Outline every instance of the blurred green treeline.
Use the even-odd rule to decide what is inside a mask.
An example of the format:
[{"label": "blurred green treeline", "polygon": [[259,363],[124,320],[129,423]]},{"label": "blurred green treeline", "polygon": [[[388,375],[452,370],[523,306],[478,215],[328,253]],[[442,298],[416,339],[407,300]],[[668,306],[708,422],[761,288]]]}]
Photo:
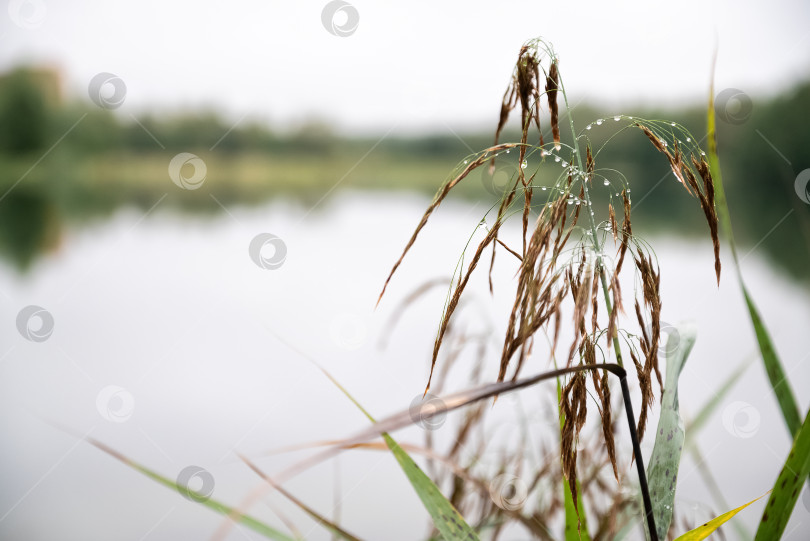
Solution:
[{"label": "blurred green treeline", "polygon": [[[223,206],[255,204],[277,196],[294,197],[313,204],[335,187],[371,190],[416,191],[432,194],[466,155],[492,145],[498,103],[481,105],[493,111],[493,130],[456,135],[447,129],[423,136],[351,137],[338,135],[326,125],[314,122],[283,132],[247,118],[236,124],[210,111],[135,116],[98,107],[90,101],[66,103],[61,96],[59,73],[44,68],[19,68],[0,76],[0,252],[23,270],[40,254],[57,245],[65,223],[100,218],[125,205],[149,209],[168,193],[161,205],[173,205],[184,210],[212,212]],[[741,122],[719,124],[719,147],[738,244],[763,252],[794,276],[807,284],[810,259],[810,207],[797,196],[794,185],[798,173],[810,166],[810,129],[810,83],[805,83],[772,100],[753,100],[751,110],[732,111]],[[597,157],[597,167],[621,170],[632,186],[634,231],[705,236],[705,223],[699,207],[676,181],[667,163],[638,129],[621,129],[631,122],[613,122],[613,114],[669,119],[685,125],[705,147],[705,111],[699,107],[665,111],[614,110],[579,104],[572,112],[579,130],[600,117],[608,120],[586,132],[595,150],[611,139],[604,152]],[[178,152],[192,152],[204,160],[208,172],[203,186],[196,190],[183,190],[171,182],[167,165]],[[487,175],[477,172],[463,183],[460,196],[490,202],[498,195]],[[547,163],[536,179],[549,184],[560,171],[559,164]],[[515,126],[500,141],[517,141]]]}]

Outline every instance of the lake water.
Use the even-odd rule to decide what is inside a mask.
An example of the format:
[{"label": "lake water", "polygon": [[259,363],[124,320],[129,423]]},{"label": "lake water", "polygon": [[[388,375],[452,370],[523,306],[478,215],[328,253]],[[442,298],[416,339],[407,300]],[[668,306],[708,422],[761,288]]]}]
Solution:
[{"label": "lake water", "polygon": [[[165,488],[48,423],[54,422],[91,436],[172,478],[192,464],[207,469],[215,483],[214,498],[236,504],[258,481],[235,456],[234,451],[257,457],[267,450],[305,442],[349,436],[369,423],[306,357],[318,360],[377,417],[405,409],[425,388],[431,350],[446,291],[436,287],[405,312],[383,349],[379,340],[398,302],[424,281],[449,276],[484,207],[450,201],[434,217],[396,275],[382,304],[374,311],[377,294],[429,201],[414,195],[341,193],[314,211],[298,204],[279,202],[256,208],[233,208],[214,217],[184,217],[158,207],[148,214],[123,210],[106,221],[67,232],[60,248],[22,277],[8,267],[0,268],[0,332],[3,339],[0,348],[0,539],[206,539],[218,528],[221,517]],[[686,419],[695,414],[732,370],[756,352],[755,338],[728,258],[719,290],[715,283],[710,245],[671,238],[652,238],[662,268],[663,321],[695,320],[699,337],[680,381],[681,406]],[[700,436],[700,448],[730,505],[737,506],[765,493],[772,485],[791,444],[758,359],[724,400]],[[390,454],[357,450],[309,471],[287,484],[297,496],[329,516],[333,506],[333,482],[339,478],[342,524],[364,539],[415,539],[426,534],[427,515]],[[804,412],[810,402],[810,366],[806,337],[810,322],[810,295],[775,271],[753,251],[743,262],[746,280],[773,337]],[[493,358],[487,378],[493,379],[512,289],[513,263],[502,250],[495,275],[496,295],[490,298],[482,275],[471,284],[472,307],[461,316],[464,324],[492,334]],[[686,506],[714,505],[693,460],[684,456],[677,497]],[[30,304],[44,308],[53,318],[53,333],[43,341],[26,340],[17,329],[19,311]],[[250,242],[262,232],[278,236],[287,248],[286,259],[276,269],[263,269],[250,257]],[[329,537],[276,494],[267,499],[298,525],[307,540]],[[810,524],[810,498],[806,489],[788,526],[786,539],[804,539]],[[258,463],[272,474],[305,455],[263,457]],[[548,368],[547,354],[539,345],[522,374],[529,375]],[[763,500],[739,515],[750,530],[760,520]],[[253,508],[256,514],[283,528],[266,503]],[[419,428],[410,428],[396,434],[403,441],[422,442]],[[463,388],[464,373],[451,373],[449,388]],[[227,539],[261,538],[241,527]],[[264,251],[266,265],[274,266],[280,252]],[[651,452],[652,434],[643,445]],[[494,409],[510,407],[504,399]]]}]

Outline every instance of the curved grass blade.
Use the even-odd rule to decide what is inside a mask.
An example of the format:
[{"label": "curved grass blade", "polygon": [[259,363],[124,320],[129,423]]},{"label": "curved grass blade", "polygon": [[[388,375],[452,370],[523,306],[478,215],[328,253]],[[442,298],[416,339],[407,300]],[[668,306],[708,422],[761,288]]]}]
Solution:
[{"label": "curved grass blade", "polygon": [[[201,505],[214,511],[230,517],[236,522],[240,523],[267,538],[279,541],[297,541],[291,537],[251,516],[242,513],[232,507],[213,499],[201,499],[193,499]],[[124,455],[103,443],[90,437],[84,437],[85,441],[128,466],[157,482],[180,493],[187,493],[189,489],[178,486],[176,482],[130,459]]]},{"label": "curved grass blade", "polygon": [[675,541],[700,541],[706,538],[717,530],[717,529],[743,509],[764,497],[767,493],[737,508],[727,512],[696,528],[676,538]]},{"label": "curved grass blade", "polygon": [[744,283],[734,240],[729,209],[726,201],[717,149],[714,104],[714,60],[713,62],[707,115],[708,143],[708,161],[711,174],[714,180],[717,211],[721,225],[730,247],[736,271],[758,342],[767,374],[791,436],[795,437],[801,425],[799,408],[781,363],[776,353],[768,332]]},{"label": "curved grass blade", "polygon": [[[479,539],[475,531],[466,522],[462,516],[434,483],[387,432],[380,433],[431,517],[435,526],[445,541],[475,541]],[[372,423],[377,422],[364,407],[329,373],[322,367],[316,363],[318,367],[338,388]]]},{"label": "curved grass blade", "polygon": [[445,541],[474,541],[479,539],[476,533],[466,522],[461,515],[443,494],[435,484],[397,443],[386,432],[382,435],[419,497]]},{"label": "curved grass blade", "polygon": [[[665,386],[661,401],[661,411],[656,433],[654,446],[647,475],[659,539],[666,539],[672,518],[678,472],[685,434],[679,411],[678,386],[678,379],[696,339],[696,327],[692,324],[682,324],[677,326],[678,343],[676,348],[667,348],[666,373]],[[673,336],[671,333],[667,341],[668,347]]]},{"label": "curved grass blade", "polygon": [[803,484],[810,473],[810,409],[802,426],[794,441],[792,448],[772,490],[755,537],[755,541],[763,541],[781,538],[783,532],[798,498]]},{"label": "curved grass blade", "polygon": [[277,484],[255,464],[246,457],[240,454],[239,458],[252,470],[261,478],[312,518],[319,524],[336,536],[349,541],[361,541],[357,537],[346,531],[336,524],[323,516]]}]

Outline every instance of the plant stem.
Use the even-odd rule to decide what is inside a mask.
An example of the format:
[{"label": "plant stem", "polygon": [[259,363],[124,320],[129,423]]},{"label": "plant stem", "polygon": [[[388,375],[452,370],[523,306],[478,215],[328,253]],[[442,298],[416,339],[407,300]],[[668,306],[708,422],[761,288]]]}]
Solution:
[{"label": "plant stem", "polygon": [[[597,255],[597,263],[600,280],[605,300],[608,316],[612,313],[613,307],[610,299],[604,266],[602,263],[601,246],[599,241],[588,188],[587,179],[583,179],[582,183],[586,205],[593,245]],[[564,87],[562,76],[559,76],[559,91],[562,93],[568,116],[570,128],[572,134],[576,160],[580,168],[584,170],[581,154],[571,112]],[[618,364],[623,367],[622,353],[617,334],[612,337],[615,355]],[[558,61],[552,50],[548,50],[553,62]]]}]

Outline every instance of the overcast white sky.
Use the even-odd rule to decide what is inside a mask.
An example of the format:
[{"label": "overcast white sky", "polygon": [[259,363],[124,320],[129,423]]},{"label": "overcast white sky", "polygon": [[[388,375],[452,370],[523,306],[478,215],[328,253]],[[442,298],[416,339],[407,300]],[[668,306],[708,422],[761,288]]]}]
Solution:
[{"label": "overcast white sky", "polygon": [[[68,94],[86,99],[89,80],[99,72],[113,72],[127,83],[127,96],[117,114],[127,115],[157,109],[162,111],[209,106],[238,119],[247,113],[278,123],[294,123],[313,117],[325,119],[346,131],[379,132],[398,124],[398,129],[429,129],[446,124],[460,129],[492,123],[520,44],[540,34],[553,42],[561,58],[563,76],[572,99],[597,98],[617,106],[641,103],[658,106],[705,99],[715,35],[720,45],[716,87],[736,87],[755,97],[777,92],[810,75],[810,3],[800,0],[743,2],[683,0],[674,4],[641,0],[560,2],[492,2],[455,0],[394,2],[350,0],[360,18],[354,33],[345,37],[333,36],[324,27],[321,15],[327,0],[275,1],[236,0],[227,2],[90,0],[66,2],[46,0],[10,1],[0,15],[0,70],[26,62],[49,63],[62,69]],[[338,24],[344,24],[346,12],[336,14]]]}]

